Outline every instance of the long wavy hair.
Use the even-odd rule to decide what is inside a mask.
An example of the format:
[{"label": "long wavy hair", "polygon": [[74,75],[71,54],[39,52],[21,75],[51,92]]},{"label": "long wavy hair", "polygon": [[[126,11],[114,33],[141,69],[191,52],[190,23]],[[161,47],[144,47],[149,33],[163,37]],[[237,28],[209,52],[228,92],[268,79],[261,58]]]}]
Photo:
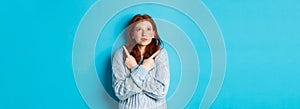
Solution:
[{"label": "long wavy hair", "polygon": [[145,14],[141,15],[142,14],[138,14],[134,16],[129,23],[127,30],[128,35],[127,42],[126,46],[129,51],[130,49],[130,54],[136,59],[137,63],[139,63],[141,59],[141,55],[142,55],[137,46],[138,46],[135,41],[132,37],[133,35],[134,29],[137,23],[144,21],[149,21],[151,23],[153,31],[154,31],[154,39],[153,37],[151,43],[146,46],[144,55],[143,55],[145,60],[146,59],[150,57],[152,55],[157,51],[160,49],[162,41],[161,40],[158,34],[156,25],[153,19],[149,15]]}]

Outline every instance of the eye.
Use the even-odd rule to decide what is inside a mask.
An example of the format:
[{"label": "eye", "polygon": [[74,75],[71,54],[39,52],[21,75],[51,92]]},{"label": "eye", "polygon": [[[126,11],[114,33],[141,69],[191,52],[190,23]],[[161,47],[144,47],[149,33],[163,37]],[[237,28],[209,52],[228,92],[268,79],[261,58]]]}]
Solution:
[{"label": "eye", "polygon": [[141,28],[137,28],[138,29],[134,30],[138,32],[141,31]]},{"label": "eye", "polygon": [[152,28],[147,28],[148,31],[152,31]]}]

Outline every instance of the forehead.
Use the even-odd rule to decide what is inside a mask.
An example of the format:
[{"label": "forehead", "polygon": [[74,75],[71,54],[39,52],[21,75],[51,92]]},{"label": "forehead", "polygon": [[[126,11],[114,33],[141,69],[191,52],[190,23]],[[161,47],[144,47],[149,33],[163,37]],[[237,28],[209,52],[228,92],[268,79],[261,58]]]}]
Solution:
[{"label": "forehead", "polygon": [[152,24],[148,21],[144,20],[140,22],[136,22],[138,23],[134,26],[137,27],[152,27]]}]

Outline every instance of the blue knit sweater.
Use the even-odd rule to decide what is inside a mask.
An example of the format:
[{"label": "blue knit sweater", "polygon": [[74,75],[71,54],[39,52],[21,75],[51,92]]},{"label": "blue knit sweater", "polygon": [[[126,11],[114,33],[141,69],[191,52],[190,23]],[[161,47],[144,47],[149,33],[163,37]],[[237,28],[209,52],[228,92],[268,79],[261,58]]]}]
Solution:
[{"label": "blue knit sweater", "polygon": [[131,69],[128,69],[125,64],[125,54],[123,48],[117,50],[114,55],[112,61],[112,69],[113,73],[112,77],[113,83],[112,85],[116,95],[119,99],[119,109],[149,109],[153,108],[158,109],[163,109],[167,108],[166,103],[166,95],[168,90],[170,78],[169,66],[168,61],[168,55],[166,49],[161,49],[160,53],[156,56],[155,61],[155,67],[149,71],[144,68],[141,64],[142,60],[138,65]]}]

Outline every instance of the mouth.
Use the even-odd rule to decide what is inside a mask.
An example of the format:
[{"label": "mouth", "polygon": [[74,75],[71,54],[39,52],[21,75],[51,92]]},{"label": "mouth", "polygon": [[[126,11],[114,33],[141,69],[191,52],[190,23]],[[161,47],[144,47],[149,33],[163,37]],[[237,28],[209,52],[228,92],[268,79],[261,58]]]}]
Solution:
[{"label": "mouth", "polygon": [[148,40],[147,38],[142,38],[141,40],[144,42]]}]

